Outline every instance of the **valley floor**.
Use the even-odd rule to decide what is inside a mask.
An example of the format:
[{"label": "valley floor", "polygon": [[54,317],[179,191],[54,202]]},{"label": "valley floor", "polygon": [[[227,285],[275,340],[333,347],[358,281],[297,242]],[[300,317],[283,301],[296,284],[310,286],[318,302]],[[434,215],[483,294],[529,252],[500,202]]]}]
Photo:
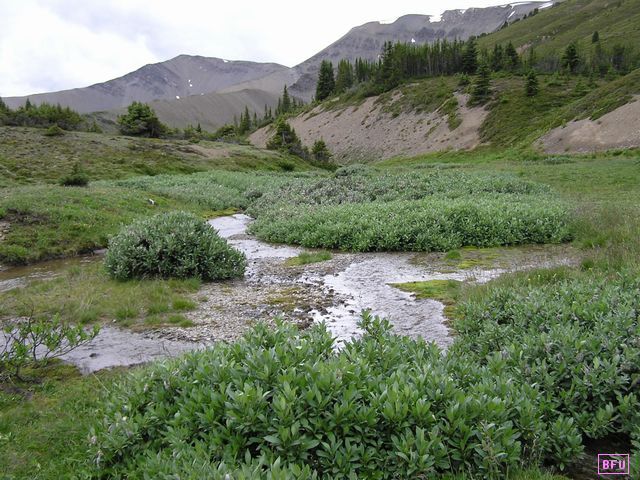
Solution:
[{"label": "valley floor", "polygon": [[[527,208],[541,199],[540,209],[561,204],[571,212],[570,234],[565,235],[562,217],[537,216],[543,210],[521,210],[538,223],[545,222],[549,230],[523,233],[550,236],[558,228],[558,241],[571,240],[569,245],[473,248],[463,242],[438,253],[379,253],[370,237],[352,237],[351,251],[362,245],[366,253],[333,251],[321,262],[295,266],[286,263],[312,245],[332,250],[337,233],[328,231],[317,237],[291,237],[296,246],[271,247],[229,224],[230,215],[245,209],[257,215],[254,234],[268,241],[296,234],[297,222],[279,231],[274,227],[286,221],[307,222],[306,218],[280,217],[270,200],[281,196],[299,211],[319,212],[343,222],[347,211],[339,205],[306,206],[305,188],[333,188],[333,176],[296,160],[244,147],[232,147],[235,153],[206,157],[194,150],[218,151],[219,145],[192,146],[117,139],[119,153],[139,149],[160,159],[159,147],[181,163],[160,161],[153,172],[142,172],[109,146],[103,162],[95,159],[90,171],[95,181],[86,189],[71,189],[54,184],[68,169],[67,161],[38,170],[40,177],[30,175],[26,164],[33,152],[10,159],[8,145],[16,135],[34,135],[33,131],[4,129],[5,146],[0,148],[0,165],[14,173],[0,181],[0,263],[28,263],[104,248],[123,223],[162,211],[189,210],[205,218],[223,217],[217,229],[229,228],[231,242],[248,253],[251,262],[247,281],[204,284],[196,280],[118,282],[108,279],[95,262],[62,265],[50,281],[0,272],[0,318],[36,311],[40,314],[58,313],[69,320],[116,325],[180,341],[232,340],[240,330],[225,334],[231,316],[237,325],[280,315],[304,326],[325,315],[332,334],[348,336],[362,307],[375,307],[381,314],[415,317],[427,311],[420,327],[430,320],[444,327],[443,309],[454,335],[473,337],[490,349],[493,340],[469,319],[488,302],[515,307],[500,296],[505,292],[524,292],[522,300],[549,294],[554,285],[586,284],[638,277],[640,252],[640,152],[631,150],[589,155],[541,154],[526,150],[478,150],[468,153],[452,152],[386,160],[363,172],[349,173],[355,184],[345,183],[350,196],[363,181],[363,193],[374,187],[384,193],[387,182],[434,173],[473,179],[508,174],[508,178],[550,185],[552,190],[522,194]],[[85,469],[97,416],[104,415],[104,401],[128,375],[128,370],[101,371],[81,377],[70,365],[53,364],[43,369],[24,373],[37,381],[4,381],[0,386],[0,478],[64,478]],[[560,479],[535,468],[508,476],[520,480]],[[589,435],[604,439],[603,431],[620,433],[617,419],[602,426],[583,427]],[[384,201],[392,216],[415,200],[395,197]],[[463,280],[461,287],[445,293],[432,280]],[[584,472],[570,471],[570,478],[590,478],[591,457],[582,458]],[[498,269],[502,277],[479,286],[473,280]],[[386,289],[402,300],[401,307],[393,311],[393,302],[374,288]],[[23,287],[2,292],[3,282],[17,282],[26,277]],[[494,209],[494,194],[476,196]],[[378,199],[359,202],[375,212]],[[530,188],[514,181],[507,188]],[[575,405],[597,411],[595,399],[591,405]],[[388,283],[402,283],[406,293]],[[575,414],[582,426],[591,422]],[[113,142],[96,135],[95,142]],[[140,172],[161,175],[141,178]],[[269,218],[269,225],[260,224],[260,218]],[[146,366],[131,369],[144,374]],[[380,270],[391,274],[377,278]],[[533,271],[518,272],[524,265]],[[362,290],[352,290],[355,281]]]}]

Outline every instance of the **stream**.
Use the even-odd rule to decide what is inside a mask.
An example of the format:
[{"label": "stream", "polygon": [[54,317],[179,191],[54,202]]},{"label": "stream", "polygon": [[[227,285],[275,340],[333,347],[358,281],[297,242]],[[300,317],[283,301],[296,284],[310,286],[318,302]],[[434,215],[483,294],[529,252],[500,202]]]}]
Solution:
[{"label": "stream", "polygon": [[[574,262],[567,246],[541,246],[495,249],[491,262],[481,261],[472,268],[460,268],[447,261],[442,253],[334,253],[332,260],[301,266],[286,266],[285,261],[304,252],[302,248],[265,243],[246,233],[252,219],[244,214],[215,218],[208,223],[232,245],[246,254],[248,263],[245,278],[238,280],[205,284],[197,294],[199,307],[185,315],[195,324],[191,328],[165,327],[140,333],[105,325],[93,341],[67,354],[63,359],[87,373],[110,367],[135,365],[205,347],[217,341],[234,341],[259,321],[271,322],[277,316],[305,327],[313,322],[324,322],[339,344],[360,334],[357,325],[362,309],[370,309],[372,313],[389,319],[397,333],[415,337],[420,336],[446,350],[453,340],[447,329],[443,303],[434,300],[419,299],[388,284],[393,283],[434,280],[456,280],[466,282],[485,282],[506,272],[535,267],[544,267]],[[0,272],[0,292],[26,285],[29,281],[53,278],[71,266],[101,260],[97,255],[9,269]]]}]

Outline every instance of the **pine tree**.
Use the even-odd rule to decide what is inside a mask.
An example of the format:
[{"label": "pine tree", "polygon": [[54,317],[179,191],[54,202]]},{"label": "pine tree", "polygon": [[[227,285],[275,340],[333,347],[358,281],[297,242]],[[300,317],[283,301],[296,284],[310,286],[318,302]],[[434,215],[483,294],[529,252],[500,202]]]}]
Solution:
[{"label": "pine tree", "polygon": [[[399,66],[399,62],[396,54],[398,51],[390,41],[384,44],[381,58],[379,62],[378,77],[377,83],[385,90],[389,90],[396,87],[400,82],[402,74]],[[395,46],[398,47],[399,43]]]},{"label": "pine tree", "polygon": [[118,117],[117,121],[122,134],[127,135],[144,136],[154,138],[164,135],[169,130],[166,126],[160,122],[154,110],[148,105],[144,103],[134,101],[127,109],[127,113]]},{"label": "pine tree", "polygon": [[471,99],[471,102],[475,104],[483,104],[489,99],[490,93],[490,85],[491,75],[490,70],[486,63],[483,63],[479,66],[477,75],[474,82]]},{"label": "pine tree", "polygon": [[283,90],[281,109],[281,113],[285,114],[290,112],[292,107],[291,104],[291,98],[290,98],[286,84],[285,83]]},{"label": "pine tree", "polygon": [[248,108],[246,105],[244,111],[241,115],[240,117],[240,121],[238,127],[238,133],[239,135],[243,135],[248,132],[251,128],[251,122],[249,114]]},{"label": "pine tree", "polygon": [[331,62],[327,60],[323,60],[321,63],[316,90],[316,95],[315,97],[317,101],[322,101],[329,97],[335,91],[335,84],[333,66]]},{"label": "pine tree", "polygon": [[520,65],[520,58],[512,42],[509,42],[505,49],[505,55],[506,67],[511,71],[517,70]]},{"label": "pine tree", "polygon": [[344,59],[339,62],[337,72],[335,84],[335,90],[337,94],[342,93],[351,88],[354,82],[354,78],[353,67],[351,63],[347,60]]},{"label": "pine tree", "polygon": [[2,99],[0,96],[0,113],[9,113],[10,111],[9,107],[6,104]]},{"label": "pine tree", "polygon": [[576,44],[572,42],[566,48],[564,54],[562,58],[562,65],[571,73],[576,73],[577,70],[580,64],[580,59],[577,48]]},{"label": "pine tree", "polygon": [[493,51],[491,55],[491,69],[496,72],[502,70],[504,65],[504,52],[502,46],[495,43]]},{"label": "pine tree", "polygon": [[467,42],[464,51],[462,59],[462,70],[463,72],[471,75],[475,74],[478,68],[478,55],[476,43],[475,38],[471,37]]},{"label": "pine tree", "polygon": [[272,150],[278,150],[300,156],[304,156],[305,151],[295,131],[284,119],[280,118],[275,125],[275,132],[272,138],[267,143],[266,148]]},{"label": "pine tree", "polygon": [[322,138],[314,142],[311,152],[315,160],[323,162],[329,161],[332,155],[323,139]]},{"label": "pine tree", "polygon": [[525,87],[525,92],[527,96],[532,97],[537,95],[539,91],[539,86],[537,77],[535,72],[532,68],[528,73],[526,78]]},{"label": "pine tree", "polygon": [[202,134],[203,131],[202,130],[201,124],[198,122],[196,129],[196,131],[198,134]]},{"label": "pine tree", "polygon": [[599,32],[595,30],[592,36],[592,43],[598,43],[600,39],[599,36]]}]

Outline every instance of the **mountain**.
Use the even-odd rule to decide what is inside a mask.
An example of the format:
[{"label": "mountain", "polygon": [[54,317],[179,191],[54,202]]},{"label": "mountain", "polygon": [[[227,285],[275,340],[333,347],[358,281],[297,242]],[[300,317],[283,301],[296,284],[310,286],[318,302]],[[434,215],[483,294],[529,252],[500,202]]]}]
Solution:
[{"label": "mountain", "polygon": [[[204,130],[214,131],[225,124],[232,123],[246,107],[252,112],[256,112],[262,117],[265,105],[271,106],[276,105],[279,97],[277,93],[256,89],[245,89],[240,91],[228,92],[215,92],[199,95],[195,95],[173,100],[156,100],[149,103],[162,122],[170,126],[183,128],[189,125],[195,126],[199,123]],[[100,112],[94,115],[96,119],[106,120],[108,124],[116,121],[117,116],[125,112],[125,108],[104,112]]]},{"label": "mountain", "polygon": [[464,40],[470,37],[496,31],[507,22],[512,22],[522,18],[537,8],[542,9],[552,6],[553,2],[518,2],[507,5],[484,8],[471,8],[464,10],[449,10],[444,12],[440,18],[427,15],[405,15],[390,23],[370,22],[352,29],[345,35],[335,42],[294,68],[300,77],[290,90],[296,95],[309,100],[313,96],[319,67],[322,60],[329,60],[336,64],[342,59],[354,60],[359,57],[371,60],[376,60],[385,42],[427,43],[445,39],[450,40],[459,39]]},{"label": "mountain", "polygon": [[134,100],[145,102],[182,98],[194,95],[206,94],[224,89],[240,83],[254,80],[272,75],[289,73],[290,68],[274,63],[260,63],[244,61],[230,61],[222,59],[198,56],[180,55],[168,61],[147,65],[122,77],[83,88],[18,97],[10,97],[4,98],[5,103],[13,108],[23,105],[27,98],[32,102],[38,104],[42,102],[57,103],[70,107],[82,113],[112,110],[127,106]]},{"label": "mountain", "polygon": [[319,63],[326,58],[336,63],[344,58],[353,60],[358,57],[376,60],[385,41],[425,43],[443,39],[462,39],[498,30],[505,22],[518,20],[534,10],[551,6],[552,2],[535,2],[519,2],[503,6],[445,11],[440,18],[424,15],[405,15],[390,23],[370,22],[352,29],[341,38],[302,63],[292,68],[273,63],[260,63],[241,61],[229,61],[218,58],[182,55],[167,61],[145,66],[120,78],[83,88],[4,99],[11,108],[22,106],[28,97],[34,103],[46,102],[68,106],[82,113],[107,112],[102,117],[112,119],[134,100],[153,103],[162,121],[176,128],[198,123],[207,129],[233,120],[247,107],[261,115],[265,104],[271,107],[275,106],[284,84],[290,85],[293,96],[309,101],[314,95]]}]

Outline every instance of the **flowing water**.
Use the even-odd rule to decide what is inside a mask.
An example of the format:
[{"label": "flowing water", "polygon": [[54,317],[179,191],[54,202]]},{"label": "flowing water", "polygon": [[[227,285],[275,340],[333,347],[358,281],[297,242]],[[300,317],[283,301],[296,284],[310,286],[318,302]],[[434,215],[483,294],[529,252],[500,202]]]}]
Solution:
[{"label": "flowing water", "polygon": [[[236,338],[255,321],[273,315],[273,311],[264,308],[276,292],[296,290],[295,302],[308,305],[306,309],[296,306],[291,315],[307,316],[310,321],[323,322],[340,343],[359,334],[357,324],[362,310],[370,309],[372,313],[389,319],[397,333],[412,336],[421,336],[446,350],[453,340],[447,329],[443,303],[434,300],[419,299],[388,284],[432,280],[449,280],[485,282],[505,272],[533,266],[547,266],[568,262],[565,250],[554,251],[554,247],[532,247],[504,251],[519,253],[511,264],[466,270],[447,266],[441,254],[383,253],[336,253],[330,261],[293,268],[283,266],[286,259],[297,256],[304,249],[265,243],[246,233],[252,219],[244,214],[215,218],[208,223],[232,245],[246,254],[248,263],[245,279],[228,282],[217,282],[203,286],[208,308],[202,306],[194,315],[196,327],[139,333],[110,326],[103,327],[97,338],[65,356],[64,360],[76,365],[85,373],[108,367],[134,365],[204,347],[216,341]],[[54,278],[69,267],[97,260],[94,256],[8,269],[0,273],[0,292],[26,285],[29,281]],[[224,307],[235,314],[235,322],[242,325],[241,331],[225,336],[219,334],[233,323],[229,317],[216,318]]]}]

